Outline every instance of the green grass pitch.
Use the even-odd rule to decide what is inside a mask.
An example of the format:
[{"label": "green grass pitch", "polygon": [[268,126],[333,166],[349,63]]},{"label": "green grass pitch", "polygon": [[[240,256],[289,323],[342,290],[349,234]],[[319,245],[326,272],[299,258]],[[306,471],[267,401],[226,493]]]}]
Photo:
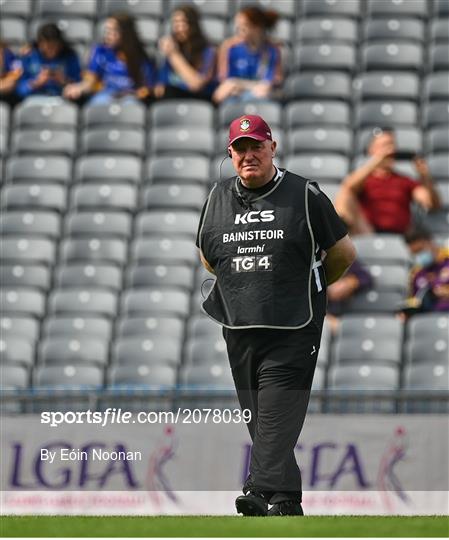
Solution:
[{"label": "green grass pitch", "polygon": [[95,516],[90,517],[68,516],[1,516],[0,532],[2,537],[103,537],[171,537],[175,536],[196,537],[224,537],[228,536],[251,537],[352,537],[449,537],[449,518],[443,516],[389,517],[357,516],[337,516],[279,517],[258,518],[254,517],[200,516],[163,516],[159,517]]}]

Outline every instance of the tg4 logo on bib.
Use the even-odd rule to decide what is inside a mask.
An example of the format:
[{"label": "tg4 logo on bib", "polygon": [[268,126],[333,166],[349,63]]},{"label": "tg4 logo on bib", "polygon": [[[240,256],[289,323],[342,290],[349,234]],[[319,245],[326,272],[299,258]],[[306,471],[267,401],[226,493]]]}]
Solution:
[{"label": "tg4 logo on bib", "polygon": [[241,256],[233,257],[231,263],[231,269],[232,273],[250,272],[263,271],[272,271],[272,255],[260,255],[256,256]]}]

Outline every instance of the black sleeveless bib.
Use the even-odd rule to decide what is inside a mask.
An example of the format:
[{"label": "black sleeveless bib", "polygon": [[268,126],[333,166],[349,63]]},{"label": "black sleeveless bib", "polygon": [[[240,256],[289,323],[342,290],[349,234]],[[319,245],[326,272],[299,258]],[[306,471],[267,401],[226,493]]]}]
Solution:
[{"label": "black sleeveless bib", "polygon": [[312,270],[315,262],[315,243],[309,218],[307,193],[309,181],[285,170],[271,190],[246,203],[239,192],[236,176],[216,184],[210,193],[199,235],[199,245],[206,259],[215,271],[217,279],[214,286],[202,305],[204,312],[221,325],[231,328],[258,328],[297,329],[307,325],[313,317],[311,295]]}]

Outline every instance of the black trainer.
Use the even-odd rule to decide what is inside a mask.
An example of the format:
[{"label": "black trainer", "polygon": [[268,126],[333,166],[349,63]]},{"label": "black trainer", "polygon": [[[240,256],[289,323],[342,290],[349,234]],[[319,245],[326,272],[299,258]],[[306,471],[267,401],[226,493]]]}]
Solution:
[{"label": "black trainer", "polygon": [[267,514],[269,516],[274,516],[295,515],[302,516],[304,515],[303,510],[301,504],[297,501],[291,500],[282,501],[274,504],[270,509]]},{"label": "black trainer", "polygon": [[266,500],[263,495],[255,491],[251,491],[246,494],[239,496],[235,501],[237,513],[243,514],[245,516],[266,516],[268,509],[268,504]]}]

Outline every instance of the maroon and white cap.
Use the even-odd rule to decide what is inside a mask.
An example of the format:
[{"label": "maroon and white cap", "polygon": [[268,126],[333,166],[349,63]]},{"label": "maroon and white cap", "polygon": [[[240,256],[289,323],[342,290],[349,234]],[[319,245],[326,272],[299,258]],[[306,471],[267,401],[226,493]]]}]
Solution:
[{"label": "maroon and white cap", "polygon": [[259,115],[245,115],[233,120],[230,125],[228,146],[230,145],[240,138],[246,137],[254,139],[259,141],[272,140],[271,130],[267,123]]}]

